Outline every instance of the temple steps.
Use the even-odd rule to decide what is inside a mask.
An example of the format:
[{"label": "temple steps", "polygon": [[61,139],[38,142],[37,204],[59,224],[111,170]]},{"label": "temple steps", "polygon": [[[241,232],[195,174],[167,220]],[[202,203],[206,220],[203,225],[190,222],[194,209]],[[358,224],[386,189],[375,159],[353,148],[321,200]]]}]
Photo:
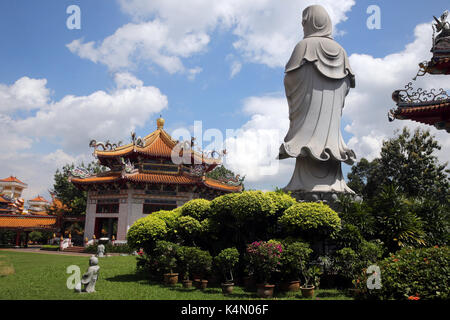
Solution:
[{"label": "temple steps", "polygon": [[63,252],[68,252],[83,253],[84,251],[84,247],[80,246],[71,246],[73,247],[69,247],[63,250]]}]

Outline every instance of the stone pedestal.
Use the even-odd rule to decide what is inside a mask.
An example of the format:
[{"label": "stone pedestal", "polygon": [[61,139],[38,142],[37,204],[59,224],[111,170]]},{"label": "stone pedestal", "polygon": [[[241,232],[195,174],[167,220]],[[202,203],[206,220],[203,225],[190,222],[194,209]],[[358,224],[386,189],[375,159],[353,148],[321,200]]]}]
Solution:
[{"label": "stone pedestal", "polygon": [[[307,192],[300,190],[295,191],[290,191],[292,196],[298,201],[303,202],[301,201],[308,202],[322,202],[330,206],[334,211],[340,211],[340,206],[337,200],[340,194],[344,194],[352,196],[355,201],[361,201],[362,199],[360,196],[348,193],[326,192]],[[287,189],[285,192],[289,192]]]}]

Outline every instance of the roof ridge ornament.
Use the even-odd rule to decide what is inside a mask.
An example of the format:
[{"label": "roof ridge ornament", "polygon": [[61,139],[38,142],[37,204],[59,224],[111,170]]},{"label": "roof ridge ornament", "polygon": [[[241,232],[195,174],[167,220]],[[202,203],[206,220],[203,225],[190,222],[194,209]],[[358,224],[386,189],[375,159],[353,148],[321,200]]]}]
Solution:
[{"label": "roof ridge ornament", "polygon": [[92,139],[89,144],[89,147],[93,147],[95,151],[100,147],[104,148],[103,149],[103,151],[110,151],[114,150],[122,144],[122,140],[117,143],[111,143],[110,140],[105,141],[107,142],[103,142],[99,141],[98,143],[95,139]]},{"label": "roof ridge ornament", "polygon": [[438,101],[450,99],[449,94],[442,88],[437,90],[433,88],[428,91],[421,88],[414,90],[412,86],[412,82],[409,82],[405,87],[405,89],[398,90],[394,91],[392,95],[392,99],[398,104],[407,103],[422,103]]}]

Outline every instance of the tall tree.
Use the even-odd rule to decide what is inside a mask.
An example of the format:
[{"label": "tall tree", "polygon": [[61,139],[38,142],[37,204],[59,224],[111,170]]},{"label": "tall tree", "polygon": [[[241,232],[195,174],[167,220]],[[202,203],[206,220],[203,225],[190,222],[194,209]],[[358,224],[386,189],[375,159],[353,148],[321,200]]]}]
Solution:
[{"label": "tall tree", "polygon": [[[377,223],[378,233],[394,248],[394,242],[411,244],[424,242],[430,245],[448,243],[450,226],[450,181],[449,176],[450,170],[446,169],[448,163],[440,163],[435,153],[442,148],[436,139],[432,136],[428,130],[417,129],[411,133],[406,127],[393,138],[384,141],[379,158],[369,162],[364,158],[352,168],[348,176],[350,187],[363,197]],[[397,199],[389,199],[393,196]]]},{"label": "tall tree", "polygon": [[[87,195],[85,191],[80,190],[73,185],[68,179],[70,175],[71,171],[76,166],[72,163],[73,164],[67,164],[63,167],[61,171],[58,168],[54,176],[54,181],[53,190],[51,190],[55,195],[68,209],[71,213],[76,215],[85,214],[86,207]],[[83,162],[80,166],[86,169],[93,174],[101,172],[106,169],[94,161],[86,165]]]}]

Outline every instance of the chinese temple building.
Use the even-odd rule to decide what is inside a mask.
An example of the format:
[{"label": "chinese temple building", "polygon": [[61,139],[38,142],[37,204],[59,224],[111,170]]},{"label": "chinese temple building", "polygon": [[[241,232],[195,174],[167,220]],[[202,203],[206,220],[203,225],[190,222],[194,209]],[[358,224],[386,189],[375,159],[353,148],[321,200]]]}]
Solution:
[{"label": "chinese temple building", "polygon": [[27,185],[15,177],[12,176],[8,178],[0,180],[0,187],[2,188],[0,191],[0,229],[5,230],[11,230],[16,232],[16,245],[20,247],[21,241],[21,234],[25,232],[25,246],[28,241],[28,234],[33,231],[38,230],[49,230],[54,231],[58,230],[58,217],[54,216],[49,216],[44,206],[48,204],[48,201],[41,197],[36,198],[28,201],[31,210],[28,211],[24,210],[24,200],[20,196]]},{"label": "chinese temple building", "polygon": [[[157,129],[143,138],[137,138],[133,132],[131,138],[132,142],[126,145],[97,142],[93,139],[89,145],[94,148],[94,155],[102,166],[109,167],[108,171],[92,175],[81,168],[72,171],[71,182],[79,188],[87,191],[88,195],[86,212],[85,235],[87,239],[107,237],[111,240],[113,235],[117,242],[125,242],[128,228],[138,219],[156,211],[174,209],[195,198],[212,199],[222,194],[242,191],[242,186],[238,179],[231,179],[220,181],[206,177],[206,173],[212,170],[221,163],[220,159],[212,157],[214,150],[208,157],[202,152],[192,150],[193,143],[175,141],[164,129],[164,119],[160,118],[157,121]],[[183,157],[183,161],[173,161],[175,155],[176,160]]]},{"label": "chinese temple building", "polygon": [[22,191],[29,186],[25,183],[16,178],[16,177],[11,176],[9,177],[4,179],[0,179],[0,194],[8,196],[12,199],[20,198],[22,194]]},{"label": "chinese temple building", "polygon": [[46,199],[38,195],[36,198],[27,201],[29,206],[28,211],[30,214],[39,215],[47,215],[47,207],[51,204]]},{"label": "chinese temple building", "polygon": [[[397,104],[397,108],[390,111],[388,116],[391,122],[395,119],[406,120],[411,120],[425,124],[434,126],[438,129],[450,132],[450,95],[441,88],[440,90],[432,89],[429,91],[419,88],[414,90],[411,82],[402,90],[397,90],[393,92],[392,97]],[[423,76],[427,74],[434,75],[438,74],[443,75],[450,75],[450,24],[448,21],[448,10],[441,15],[440,19],[434,18],[436,22],[433,26],[433,41],[431,51],[433,55],[430,61],[426,61],[419,64],[419,71],[414,80],[419,76]],[[435,36],[436,31],[439,33]]]}]

